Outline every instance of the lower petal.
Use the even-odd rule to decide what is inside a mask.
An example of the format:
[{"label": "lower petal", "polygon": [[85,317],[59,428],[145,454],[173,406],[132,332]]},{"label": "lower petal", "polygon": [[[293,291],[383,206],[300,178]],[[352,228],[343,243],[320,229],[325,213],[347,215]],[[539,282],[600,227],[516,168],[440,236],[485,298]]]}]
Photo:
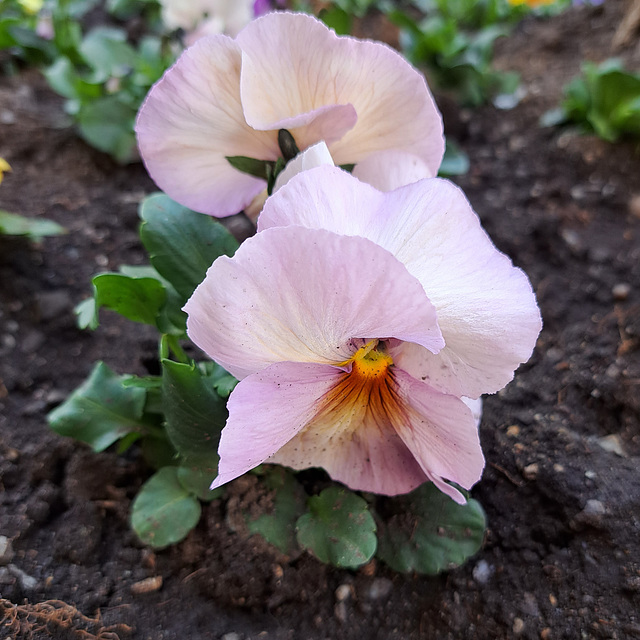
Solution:
[{"label": "lower petal", "polygon": [[[481,477],[484,466],[484,459],[479,440],[476,420],[470,409],[457,397],[440,393],[396,367],[394,374],[399,396],[403,402],[406,412],[404,419],[394,419],[393,427],[420,465],[426,476],[457,502],[463,504],[466,500],[458,490],[444,482],[445,478],[469,490]],[[390,414],[393,419],[396,414]]]},{"label": "lower petal", "polygon": [[317,414],[320,400],[338,381],[342,372],[334,367],[326,365],[282,362],[275,364],[260,372],[247,377],[236,386],[228,401],[229,418],[222,432],[218,453],[220,457],[218,476],[214,482],[212,489],[236,478],[265,461],[295,437]]},{"label": "lower petal", "polygon": [[377,493],[391,496],[410,492],[429,478],[393,428],[388,420],[370,411],[364,413],[332,412],[314,420],[266,462],[278,463],[298,470],[314,467],[324,468],[332,479],[343,483],[351,489]]}]

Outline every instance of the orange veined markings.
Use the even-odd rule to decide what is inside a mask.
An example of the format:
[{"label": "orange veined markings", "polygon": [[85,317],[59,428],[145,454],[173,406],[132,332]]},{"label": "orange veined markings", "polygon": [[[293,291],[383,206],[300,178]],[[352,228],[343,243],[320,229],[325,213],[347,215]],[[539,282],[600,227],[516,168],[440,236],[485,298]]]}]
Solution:
[{"label": "orange veined markings", "polygon": [[355,430],[366,417],[370,417],[380,428],[404,416],[404,412],[393,373],[393,359],[383,348],[377,348],[380,341],[376,339],[368,342],[350,358],[339,366],[352,365],[351,371],[343,373],[338,383],[320,400],[321,406],[317,418],[326,419],[333,416],[345,427]]}]

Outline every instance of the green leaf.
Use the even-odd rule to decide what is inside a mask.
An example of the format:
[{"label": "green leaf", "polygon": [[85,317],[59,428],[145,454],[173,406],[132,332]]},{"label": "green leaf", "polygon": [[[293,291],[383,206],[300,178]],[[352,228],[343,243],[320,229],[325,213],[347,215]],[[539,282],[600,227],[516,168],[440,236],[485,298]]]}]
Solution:
[{"label": "green leaf", "polygon": [[267,180],[270,174],[270,168],[272,169],[275,163],[272,161],[260,160],[243,156],[226,156],[226,159],[232,167],[246,174],[262,179]]},{"label": "green leaf", "polygon": [[141,239],[149,254],[151,262],[160,275],[170,282],[185,302],[204,278],[207,270],[216,258],[222,255],[233,255],[238,246],[237,241],[222,225],[209,216],[194,212],[176,203],[163,194],[155,194],[142,201],[140,213],[143,222],[140,233]]},{"label": "green leaf", "polygon": [[103,82],[112,77],[122,77],[129,73],[135,64],[136,58],[136,52],[126,41],[126,34],[123,30],[109,27],[97,27],[89,32],[83,40],[79,50],[86,63],[94,70],[94,81]]},{"label": "green leaf", "polygon": [[44,237],[49,236],[60,235],[66,233],[66,229],[53,221],[41,218],[29,218],[2,210],[0,210],[0,234],[16,236],[24,236],[34,241],[39,241]]},{"label": "green leaf", "polygon": [[202,374],[197,366],[162,359],[162,385],[167,434],[175,448],[187,461],[189,465],[196,466],[209,473],[215,475],[217,471],[218,456],[217,452],[220,435],[227,419],[227,411],[225,402],[215,391],[210,377]]},{"label": "green leaf", "polygon": [[364,500],[345,489],[331,487],[308,499],[309,512],[297,520],[297,539],[300,546],[309,550],[323,562],[346,568],[355,568],[364,564],[373,556],[376,550],[376,524]]},{"label": "green leaf", "polygon": [[144,484],[132,504],[131,523],[133,529],[142,542],[156,548],[162,548],[180,541],[197,525],[201,514],[201,507],[197,499],[179,483],[177,467],[168,466],[159,470]]},{"label": "green leaf", "polygon": [[141,448],[144,459],[150,466],[157,470],[165,466],[176,466],[178,463],[178,456],[175,449],[165,437],[154,437],[150,436],[142,439],[141,444]]},{"label": "green leaf", "polygon": [[123,386],[122,377],[117,375],[102,362],[98,362],[87,380],[71,394],[66,401],[48,414],[47,419],[52,429],[60,435],[72,437],[88,444],[97,452],[104,450],[119,439],[131,433],[140,432],[144,433],[151,426],[143,420],[146,393],[143,389]]},{"label": "green leaf", "polygon": [[401,572],[416,572],[426,574],[434,574],[459,566],[479,550],[483,542],[486,524],[485,516],[479,502],[469,499],[466,505],[459,505],[439,490],[431,483],[426,483],[406,496],[394,499],[398,513],[379,526],[380,535],[377,555],[394,570]]},{"label": "green leaf", "polygon": [[349,35],[352,27],[352,20],[351,15],[341,8],[337,6],[334,6],[329,9],[323,9],[318,16],[327,26],[335,31],[339,35]]},{"label": "green leaf", "polygon": [[[156,326],[156,318],[165,304],[166,298],[165,289],[158,280],[151,278],[133,278],[122,274],[112,273],[97,275],[92,280],[95,291],[95,307],[96,313],[102,307],[108,308],[135,322]],[[81,310],[85,312],[85,320],[88,316],[88,304],[86,309]]]},{"label": "green leaf", "polygon": [[283,553],[290,553],[295,547],[295,523],[305,509],[305,492],[300,484],[293,475],[281,467],[271,467],[265,475],[264,480],[266,487],[274,493],[273,506],[270,513],[264,514],[254,520],[247,520],[247,525],[251,534],[259,534]]},{"label": "green leaf", "polygon": [[206,471],[197,467],[182,466],[178,467],[177,477],[180,483],[185,489],[196,496],[201,500],[208,502],[219,497],[223,494],[223,489],[219,487],[213,490],[209,489],[218,472]]},{"label": "green leaf", "polygon": [[137,160],[138,158],[135,136],[133,129],[137,110],[133,105],[125,104],[117,94],[107,96],[82,104],[77,119],[81,136],[93,147],[110,155],[119,163],[124,164]]},{"label": "green leaf", "polygon": [[80,329],[87,329],[95,330],[99,325],[99,320],[98,309],[96,305],[95,296],[84,300],[75,306],[74,312],[77,317],[77,324]]},{"label": "green leaf", "polygon": [[459,148],[456,144],[449,140],[447,140],[443,160],[437,174],[441,177],[463,175],[467,173],[469,169],[469,159],[466,153]]},{"label": "green leaf", "polygon": [[184,336],[186,332],[186,324],[187,314],[181,309],[184,305],[184,299],[175,289],[171,283],[160,275],[151,265],[121,265],[118,270],[123,274],[135,278],[154,278],[163,285],[166,295],[166,301],[164,305],[160,310],[156,319],[156,326],[161,333]]}]

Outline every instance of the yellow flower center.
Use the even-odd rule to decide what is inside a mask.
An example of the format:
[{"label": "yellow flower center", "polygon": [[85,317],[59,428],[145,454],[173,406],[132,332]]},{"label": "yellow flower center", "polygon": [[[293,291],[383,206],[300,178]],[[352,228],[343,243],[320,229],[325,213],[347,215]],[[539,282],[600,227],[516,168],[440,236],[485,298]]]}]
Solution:
[{"label": "yellow flower center", "polygon": [[386,376],[388,368],[393,364],[392,357],[383,351],[375,349],[380,341],[372,340],[359,349],[348,362],[352,362],[352,370],[350,375],[359,378],[372,380]]},{"label": "yellow flower center", "polygon": [[353,432],[360,426],[368,414],[380,427],[388,422],[388,414],[398,414],[401,410],[401,404],[397,395],[396,386],[391,368],[393,364],[391,356],[378,346],[380,341],[375,339],[368,342],[362,347],[348,360],[338,366],[352,365],[351,371],[343,373],[338,382],[323,398],[320,411],[316,418],[317,423],[324,423],[334,429]]}]

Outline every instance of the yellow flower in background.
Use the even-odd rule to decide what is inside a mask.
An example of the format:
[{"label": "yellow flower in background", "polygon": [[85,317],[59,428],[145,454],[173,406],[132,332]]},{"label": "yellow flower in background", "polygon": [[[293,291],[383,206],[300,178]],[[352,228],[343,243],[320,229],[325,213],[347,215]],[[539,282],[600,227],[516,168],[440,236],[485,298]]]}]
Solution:
[{"label": "yellow flower in background", "polygon": [[553,4],[556,0],[508,0],[510,4],[516,6],[524,4],[532,8]]},{"label": "yellow flower in background", "polygon": [[26,13],[33,15],[37,14],[41,10],[43,6],[43,0],[18,0],[18,3]]},{"label": "yellow flower in background", "polygon": [[3,174],[6,172],[11,171],[11,167],[8,162],[1,157],[0,158],[0,182],[1,184],[3,178]]}]

